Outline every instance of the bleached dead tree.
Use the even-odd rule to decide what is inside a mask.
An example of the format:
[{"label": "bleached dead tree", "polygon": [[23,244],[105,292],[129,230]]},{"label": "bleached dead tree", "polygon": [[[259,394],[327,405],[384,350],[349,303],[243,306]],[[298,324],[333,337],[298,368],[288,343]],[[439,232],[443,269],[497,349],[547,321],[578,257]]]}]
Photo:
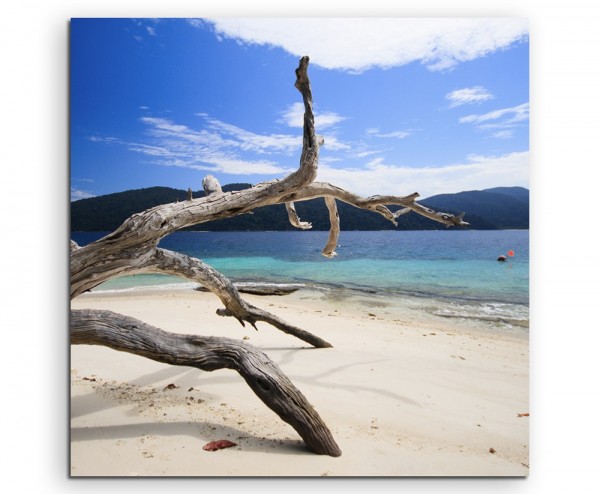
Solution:
[{"label": "bleached dead tree", "polygon": [[[300,220],[293,203],[316,198],[324,198],[330,214],[331,230],[322,255],[334,257],[340,228],[336,200],[378,213],[396,225],[396,219],[401,215],[412,211],[447,225],[467,225],[461,217],[434,211],[415,202],[418,195],[361,197],[327,183],[316,183],[319,148],[323,142],[315,133],[311,90],[307,71],[309,59],[303,56],[297,69],[295,86],[301,93],[304,105],[303,145],[299,168],[284,179],[264,182],[242,191],[224,192],[214,177],[206,177],[203,182],[206,197],[158,206],[131,216],[117,230],[101,239],[83,247],[71,241],[71,298],[75,297],[118,275],[146,273],[157,273],[174,275],[192,280],[204,286],[220,298],[225,308],[216,311],[223,316],[233,316],[243,325],[247,322],[256,328],[256,322],[265,322],[318,348],[332,347],[328,342],[269,313],[244,301],[230,280],[200,260],[178,253],[158,248],[159,239],[186,227],[247,213],[259,207],[284,203],[291,223],[297,228],[308,229],[311,224]],[[311,451],[337,457],[342,454],[328,428],[310,403],[277,366],[260,350],[242,341],[226,338],[169,333],[136,319],[105,310],[71,310],[71,344],[85,344],[100,345],[142,356],[167,364],[193,367],[206,371],[227,368],[237,371],[260,399],[298,432]],[[402,208],[394,213],[388,208],[391,204]]]}]

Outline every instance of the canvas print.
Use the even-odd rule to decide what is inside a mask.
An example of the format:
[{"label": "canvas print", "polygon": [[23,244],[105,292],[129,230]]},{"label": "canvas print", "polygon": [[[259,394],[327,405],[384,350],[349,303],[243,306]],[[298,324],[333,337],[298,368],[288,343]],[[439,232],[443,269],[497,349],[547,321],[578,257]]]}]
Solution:
[{"label": "canvas print", "polygon": [[529,36],[526,18],[345,18],[109,19],[79,18],[70,20],[70,218],[71,224],[70,475],[74,477],[336,477],[527,476],[529,471]]}]

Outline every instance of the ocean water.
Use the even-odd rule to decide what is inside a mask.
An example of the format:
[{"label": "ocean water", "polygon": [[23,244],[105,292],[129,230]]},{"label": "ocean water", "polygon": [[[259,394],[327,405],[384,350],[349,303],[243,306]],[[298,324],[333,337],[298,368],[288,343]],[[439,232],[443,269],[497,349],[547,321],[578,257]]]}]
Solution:
[{"label": "ocean water", "polygon": [[[304,231],[280,232],[178,232],[163,239],[159,246],[201,259],[235,281],[293,283],[315,288],[368,294],[388,300],[401,300],[439,316],[481,319],[508,326],[527,327],[529,318],[529,232],[524,230],[479,231],[468,230],[388,231],[341,231],[336,258],[328,259],[319,254],[327,241],[328,232]],[[133,290],[149,286],[157,287],[192,286],[190,282],[173,277],[156,275],[136,275],[117,278],[99,286],[94,290]],[[82,246],[101,237],[106,232],[73,232],[72,239]],[[497,262],[498,255],[506,255],[510,249],[516,253],[505,262]]]}]

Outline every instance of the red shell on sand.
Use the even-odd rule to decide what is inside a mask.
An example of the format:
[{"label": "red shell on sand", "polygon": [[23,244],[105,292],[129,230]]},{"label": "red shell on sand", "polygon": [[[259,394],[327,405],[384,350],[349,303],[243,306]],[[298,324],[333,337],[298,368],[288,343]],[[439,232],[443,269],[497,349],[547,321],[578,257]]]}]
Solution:
[{"label": "red shell on sand", "polygon": [[206,444],[203,448],[203,450],[210,451],[215,451],[221,449],[232,447],[237,445],[237,444],[227,440],[220,440],[216,441],[213,441]]}]

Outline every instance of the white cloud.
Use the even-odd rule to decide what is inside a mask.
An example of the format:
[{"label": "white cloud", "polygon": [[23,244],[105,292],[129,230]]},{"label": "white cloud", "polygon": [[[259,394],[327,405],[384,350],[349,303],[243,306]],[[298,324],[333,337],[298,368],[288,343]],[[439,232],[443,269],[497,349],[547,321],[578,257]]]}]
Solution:
[{"label": "white cloud", "polygon": [[203,19],[195,18],[189,18],[191,19],[186,19],[188,23],[192,26],[197,28],[201,28],[205,26],[207,24],[206,23]]},{"label": "white cloud", "polygon": [[494,96],[481,86],[476,86],[469,88],[465,88],[453,91],[447,94],[445,98],[451,101],[451,107],[455,107],[466,104],[477,103],[489,100],[494,98]]},{"label": "white cloud", "polygon": [[[203,121],[198,130],[164,118],[152,117],[143,117],[139,120],[147,126],[147,133],[151,139],[146,142],[133,142],[93,136],[90,139],[96,142],[116,143],[127,146],[129,150],[152,157],[155,164],[180,167],[226,174],[247,175],[281,175],[293,172],[294,166],[280,164],[281,155],[299,154],[302,146],[302,136],[276,134],[268,135],[256,134],[236,126],[211,117],[205,113],[197,114]],[[274,155],[276,160],[257,159],[251,155]]]},{"label": "white cloud", "polygon": [[193,150],[202,151],[232,148],[263,154],[267,154],[281,152],[289,154],[297,151],[301,148],[302,142],[301,136],[276,134],[266,135],[256,134],[245,130],[238,127],[201,114],[207,123],[206,127],[200,130],[195,130],[183,125],[174,123],[167,119],[152,117],[146,117],[139,119],[149,126],[149,133],[153,136],[159,138],[162,145],[173,151],[179,149],[187,153]]},{"label": "white cloud", "polygon": [[101,142],[111,144],[117,143],[121,143],[121,142],[118,138],[112,137],[108,137],[96,135],[93,135],[88,137],[89,140],[93,142]]},{"label": "white cloud", "polygon": [[220,173],[240,175],[274,175],[289,174],[295,170],[291,167],[283,167],[276,163],[265,161],[260,161],[245,160],[232,157],[215,155],[199,161],[177,160],[170,160],[159,163],[164,166],[172,166],[216,173]]},{"label": "white cloud", "polygon": [[[510,126],[526,120],[529,118],[529,103],[525,103],[514,107],[501,109],[479,115],[473,114],[459,119],[459,123],[472,123],[477,125],[481,128],[490,128]],[[487,124],[483,122],[495,121],[499,120],[501,121],[491,124]],[[506,118],[505,120],[500,120]]]},{"label": "white cloud", "polygon": [[325,164],[343,161],[342,157],[336,156],[319,156],[319,163],[320,165]]},{"label": "white cloud", "polygon": [[326,134],[324,137],[323,149],[327,151],[348,151],[352,149],[352,146],[337,139],[335,136]]},{"label": "white cloud", "polygon": [[71,187],[70,192],[71,197],[71,201],[75,201],[81,199],[89,198],[91,197],[95,197],[95,194],[91,193],[91,192]]},{"label": "white cloud", "polygon": [[251,151],[261,153],[283,152],[289,154],[298,151],[302,145],[302,139],[300,135],[272,134],[268,135],[256,134],[213,118],[199,114],[207,121],[211,130],[233,138],[233,140],[228,140],[226,144],[235,146],[245,151]]},{"label": "white cloud", "polygon": [[411,132],[403,130],[399,130],[386,133],[379,132],[379,129],[371,128],[366,130],[367,134],[377,137],[382,138],[392,138],[403,139],[411,134]]},{"label": "white cloud", "polygon": [[380,153],[380,151],[378,150],[365,150],[363,151],[359,151],[354,153],[354,156],[357,158],[363,158],[371,155]]},{"label": "white cloud", "polygon": [[499,139],[509,139],[513,137],[515,133],[515,128],[524,125],[529,118],[529,103],[525,103],[514,107],[501,109],[479,115],[475,114],[466,116],[459,119],[459,123],[470,123],[475,125],[477,129],[484,131],[492,131],[491,137]]},{"label": "white cloud", "polygon": [[[211,117],[204,113],[197,113],[203,119],[199,129],[194,129],[164,118],[154,117],[143,117],[139,120],[148,127],[146,132],[151,139],[144,142],[126,141],[112,137],[90,136],[89,140],[99,143],[124,145],[131,151],[151,157],[155,164],[239,175],[281,175],[293,172],[296,166],[280,163],[287,160],[286,156],[299,155],[302,147],[302,135],[272,134],[257,134]],[[334,137],[329,137],[329,149],[345,149],[350,147],[337,141]],[[274,155],[274,160],[258,158],[252,155]]]},{"label": "white cloud", "polygon": [[514,130],[501,130],[503,131],[498,131],[493,134],[492,133],[492,137],[502,139],[508,139],[513,137],[514,135]]},{"label": "white cloud", "polygon": [[441,193],[452,193],[470,190],[478,190],[501,186],[521,186],[528,187],[529,167],[529,151],[512,153],[501,156],[469,156],[466,162],[439,167],[415,168],[386,164],[382,158],[377,158],[369,162],[365,168],[344,169],[332,168],[323,163],[319,170],[317,180],[328,182],[365,196],[389,194],[402,196],[417,192],[424,198]]},{"label": "white cloud", "polygon": [[[385,68],[404,65],[416,61],[423,63],[431,70],[450,69],[458,63],[478,58],[527,38],[528,34],[528,20],[520,18],[303,18],[222,18],[208,20],[217,35],[234,39],[241,43],[264,45],[279,47],[297,57],[310,55],[311,62],[324,68],[360,72],[376,67]],[[191,19],[190,24],[197,27],[206,26],[205,22]]]},{"label": "white cloud", "polygon": [[[304,120],[304,103],[296,102],[288,107],[283,114],[280,122],[294,128],[302,128]],[[319,131],[323,129],[334,125],[345,120],[347,118],[332,112],[327,112],[323,113],[319,112],[315,109],[314,114],[315,129]]]},{"label": "white cloud", "polygon": [[[336,124],[346,120],[346,118],[333,112],[320,113],[315,110],[315,128],[318,134],[323,136],[324,140],[324,145],[323,149],[327,151],[344,151],[352,149],[350,145],[339,140],[334,133],[326,133],[322,134],[320,130],[335,126]],[[304,107],[303,103],[297,102],[288,107],[282,114],[282,118],[278,121],[287,125],[293,128],[302,128],[304,117]],[[293,145],[293,151],[300,149],[302,144],[300,137],[298,140],[294,140]]]},{"label": "white cloud", "polygon": [[128,147],[129,150],[140,153],[155,157],[171,158],[180,157],[184,157],[188,153],[182,152],[178,152],[175,150],[175,146],[169,146],[167,143],[165,146],[149,145],[148,144],[131,142],[132,143],[125,143]]}]

